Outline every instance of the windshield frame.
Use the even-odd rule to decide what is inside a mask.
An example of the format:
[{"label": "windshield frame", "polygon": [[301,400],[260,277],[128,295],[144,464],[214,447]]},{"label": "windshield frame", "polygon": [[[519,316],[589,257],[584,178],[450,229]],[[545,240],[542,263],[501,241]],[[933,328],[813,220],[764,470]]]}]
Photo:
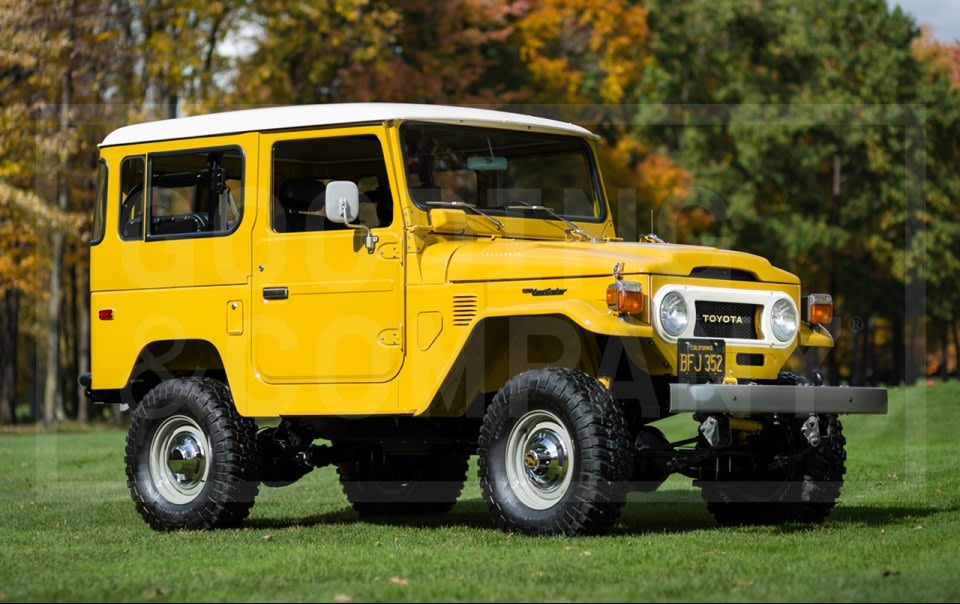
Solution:
[{"label": "windshield frame", "polygon": [[[403,192],[414,206],[426,212],[439,206],[419,201],[412,193],[406,167],[410,159],[404,135],[408,128],[426,127],[431,128],[441,127],[453,130],[468,130],[478,132],[506,132],[518,134],[534,134],[543,138],[575,143],[582,148],[590,175],[590,179],[599,207],[599,214],[595,216],[573,215],[554,210],[569,221],[590,224],[602,224],[608,219],[609,209],[598,166],[594,147],[587,137],[574,134],[565,134],[546,131],[503,127],[498,124],[484,125],[468,125],[438,121],[413,121],[403,121],[398,130],[399,145],[402,158],[401,170],[404,178],[405,188]],[[515,219],[558,222],[555,218],[539,216],[498,208],[477,207],[485,214],[510,219]]]}]

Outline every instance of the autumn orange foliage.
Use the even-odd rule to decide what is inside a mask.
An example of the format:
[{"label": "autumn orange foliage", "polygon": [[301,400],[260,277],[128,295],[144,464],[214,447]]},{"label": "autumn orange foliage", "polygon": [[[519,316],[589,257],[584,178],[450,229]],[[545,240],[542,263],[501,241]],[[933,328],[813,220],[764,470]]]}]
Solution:
[{"label": "autumn orange foliage", "polygon": [[521,37],[520,55],[533,80],[533,101],[555,103],[620,103],[628,100],[629,93],[635,89],[641,79],[649,34],[644,7],[626,3],[601,0],[544,0],[518,22],[517,27]]}]

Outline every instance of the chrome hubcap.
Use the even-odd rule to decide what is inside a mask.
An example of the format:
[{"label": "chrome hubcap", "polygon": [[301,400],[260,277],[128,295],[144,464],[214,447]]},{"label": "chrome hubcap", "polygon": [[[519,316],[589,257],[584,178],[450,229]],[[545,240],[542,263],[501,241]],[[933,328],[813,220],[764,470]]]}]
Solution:
[{"label": "chrome hubcap", "polygon": [[163,421],[154,435],[150,450],[150,474],[154,484],[162,497],[175,504],[188,504],[197,497],[205,485],[209,472],[210,448],[208,439],[196,420],[183,415],[175,415]]},{"label": "chrome hubcap", "polygon": [[203,477],[206,466],[205,452],[193,434],[181,433],[172,442],[168,457],[168,466],[179,484],[187,486],[197,483]]},{"label": "chrome hubcap", "polygon": [[507,477],[514,493],[523,505],[538,510],[546,510],[556,505],[569,489],[571,483],[574,448],[570,433],[557,416],[549,411],[538,410],[527,413],[519,419],[508,434],[505,461]]},{"label": "chrome hubcap", "polygon": [[528,440],[526,445],[527,451],[524,456],[524,463],[527,473],[527,478],[536,488],[548,492],[555,490],[562,484],[569,467],[568,458],[563,440],[555,430],[544,428],[536,431]]}]

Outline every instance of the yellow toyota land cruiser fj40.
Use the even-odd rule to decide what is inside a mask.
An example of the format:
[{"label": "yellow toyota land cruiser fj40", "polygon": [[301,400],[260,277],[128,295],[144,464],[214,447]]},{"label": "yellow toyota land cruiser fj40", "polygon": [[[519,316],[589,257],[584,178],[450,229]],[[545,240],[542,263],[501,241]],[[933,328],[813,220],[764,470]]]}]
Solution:
[{"label": "yellow toyota land cruiser fj40", "polygon": [[[463,487],[471,455],[477,454],[482,494],[498,527],[523,533],[598,533],[614,525],[629,490],[654,490],[673,472],[695,478],[713,515],[722,523],[821,522],[834,506],[843,480],[845,452],[838,413],[885,413],[888,398],[882,389],[820,387],[780,370],[797,347],[831,347],[832,299],[826,294],[803,294],[798,278],[753,255],[659,241],[623,242],[617,238],[596,161],[596,136],[573,124],[508,113],[442,106],[351,104],[256,109],[140,124],[117,129],[102,141],[92,249],[92,371],[80,378],[92,400],[129,406],[134,411],[125,451],[127,483],[140,514],[155,529],[234,527],[248,515],[260,487],[291,484],[318,466],[335,465],[347,499],[360,514],[437,514],[452,508]],[[692,413],[691,438],[671,443],[655,426],[658,419]]]}]

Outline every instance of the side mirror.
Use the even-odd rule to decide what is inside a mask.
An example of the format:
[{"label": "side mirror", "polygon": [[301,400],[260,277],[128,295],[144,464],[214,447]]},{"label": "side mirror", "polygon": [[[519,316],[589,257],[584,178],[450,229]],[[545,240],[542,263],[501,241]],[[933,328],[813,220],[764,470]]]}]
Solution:
[{"label": "side mirror", "polygon": [[368,226],[361,224],[351,224],[358,219],[359,211],[359,191],[356,183],[349,181],[333,181],[326,185],[325,200],[325,211],[327,219],[333,222],[343,224],[353,229],[365,231],[365,246],[369,254],[373,254],[379,239],[378,235],[373,235]]},{"label": "side mirror", "polygon": [[333,181],[326,186],[325,201],[325,210],[326,216],[330,221],[348,225],[356,220],[359,214],[359,192],[357,184],[350,181]]}]

